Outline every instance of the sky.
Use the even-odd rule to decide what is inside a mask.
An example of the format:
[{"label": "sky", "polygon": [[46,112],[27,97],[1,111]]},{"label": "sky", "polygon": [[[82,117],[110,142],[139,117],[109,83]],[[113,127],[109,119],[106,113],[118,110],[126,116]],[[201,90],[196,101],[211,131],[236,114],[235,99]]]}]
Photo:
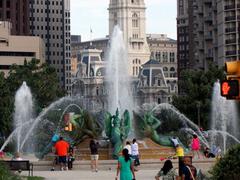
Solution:
[{"label": "sky", "polygon": [[[71,0],[71,35],[81,35],[83,41],[91,39],[90,29],[92,29],[92,39],[98,38],[102,38],[109,34],[108,29],[108,11],[107,9],[109,4],[109,0]],[[145,0],[146,8],[147,6],[146,13],[146,32],[149,33],[167,34],[171,38],[176,39],[176,27],[177,5],[177,0]]]}]

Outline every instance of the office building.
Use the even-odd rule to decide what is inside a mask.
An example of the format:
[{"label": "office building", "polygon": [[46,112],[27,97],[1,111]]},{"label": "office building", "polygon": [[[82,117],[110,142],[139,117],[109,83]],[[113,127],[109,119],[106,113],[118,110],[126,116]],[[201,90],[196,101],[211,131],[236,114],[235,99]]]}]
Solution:
[{"label": "office building", "polygon": [[30,29],[32,35],[41,37],[44,41],[46,46],[45,57],[46,55],[46,62],[55,68],[58,76],[61,83],[61,86],[65,88],[70,95],[71,91],[71,57],[71,47],[70,24],[70,0],[30,0]]},{"label": "office building", "polygon": [[4,72],[6,77],[7,76],[10,69],[10,66],[14,64],[19,65],[23,65],[25,60],[30,61],[34,58],[39,59],[41,64],[45,62],[45,48],[44,42],[41,38],[37,37],[29,36],[21,36],[11,35],[11,23],[6,21],[1,21],[0,24],[0,40],[1,38],[0,45],[0,72]]}]

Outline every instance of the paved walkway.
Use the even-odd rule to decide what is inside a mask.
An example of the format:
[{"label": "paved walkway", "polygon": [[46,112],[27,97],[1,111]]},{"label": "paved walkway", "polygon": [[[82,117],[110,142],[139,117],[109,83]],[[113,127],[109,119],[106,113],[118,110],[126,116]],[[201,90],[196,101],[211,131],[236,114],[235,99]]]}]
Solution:
[{"label": "paved walkway", "polygon": [[[34,176],[40,176],[46,178],[46,180],[114,180],[114,179],[116,175],[116,171],[112,170],[106,171],[92,172],[88,170],[82,170],[76,171],[78,170],[74,170],[72,171],[34,171]],[[139,180],[153,180],[155,175],[158,172],[155,170],[138,170],[140,171],[136,172],[136,179]]]}]

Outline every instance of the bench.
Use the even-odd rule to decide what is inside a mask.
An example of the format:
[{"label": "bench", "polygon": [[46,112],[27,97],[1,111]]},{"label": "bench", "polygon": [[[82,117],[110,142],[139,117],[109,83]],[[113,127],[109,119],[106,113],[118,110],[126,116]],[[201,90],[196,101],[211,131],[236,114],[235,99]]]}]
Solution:
[{"label": "bench", "polygon": [[33,176],[33,164],[29,162],[31,161],[27,160],[3,160],[1,161],[0,162],[0,163],[4,165],[10,169],[8,170],[16,171],[20,171],[18,172],[25,171],[29,171],[29,177],[30,175]]}]

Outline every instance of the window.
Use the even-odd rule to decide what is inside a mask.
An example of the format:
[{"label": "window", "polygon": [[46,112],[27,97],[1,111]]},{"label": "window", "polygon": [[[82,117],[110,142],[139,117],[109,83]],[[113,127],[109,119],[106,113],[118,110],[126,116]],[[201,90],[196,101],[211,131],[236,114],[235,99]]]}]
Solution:
[{"label": "window", "polygon": [[138,16],[135,12],[132,16],[132,26],[134,27],[138,27],[139,25]]},{"label": "window", "polygon": [[170,62],[175,62],[175,53],[174,52],[170,52]]},{"label": "window", "polygon": [[8,0],[7,3],[7,8],[10,8],[10,0]]},{"label": "window", "polygon": [[168,52],[163,52],[163,62],[168,62]]},{"label": "window", "polygon": [[161,52],[157,51],[155,54],[155,56],[156,60],[161,61]]}]

